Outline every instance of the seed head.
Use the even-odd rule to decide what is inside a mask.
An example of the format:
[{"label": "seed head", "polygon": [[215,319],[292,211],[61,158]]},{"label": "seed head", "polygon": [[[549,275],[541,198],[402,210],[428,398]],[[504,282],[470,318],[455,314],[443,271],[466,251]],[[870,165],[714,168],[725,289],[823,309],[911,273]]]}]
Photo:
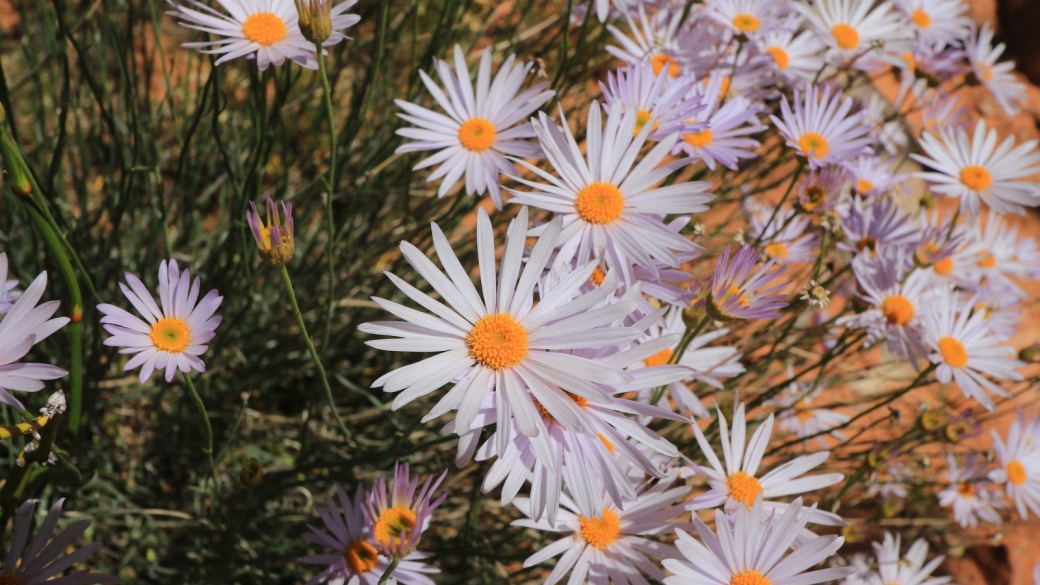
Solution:
[{"label": "seed head", "polygon": [[261,218],[254,203],[250,202],[251,209],[246,211],[247,221],[256,242],[261,259],[268,264],[275,266],[285,265],[293,257],[295,249],[294,240],[294,224],[292,216],[292,207],[290,203],[281,202],[281,212],[271,197],[267,195],[266,204],[266,213],[267,221],[266,226]]}]

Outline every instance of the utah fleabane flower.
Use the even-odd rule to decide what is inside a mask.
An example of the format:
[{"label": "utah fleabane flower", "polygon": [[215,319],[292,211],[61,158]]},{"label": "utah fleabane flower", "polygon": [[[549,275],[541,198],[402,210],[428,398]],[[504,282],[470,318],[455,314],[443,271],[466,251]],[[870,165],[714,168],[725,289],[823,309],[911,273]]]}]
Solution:
[{"label": "utah fleabane flower", "polygon": [[213,315],[223,300],[217,290],[211,290],[199,301],[201,281],[198,276],[192,283],[188,268],[180,273],[176,260],[161,262],[158,273],[160,304],[156,304],[151,294],[138,277],[128,271],[125,275],[128,284],[119,283],[121,290],[144,320],[110,304],[100,304],[97,309],[105,315],[100,321],[111,336],[104,341],[106,346],[122,347],[120,354],[135,354],[124,367],[124,372],[140,367],[140,383],[145,383],[156,369],[165,370],[165,380],[170,383],[178,369],[186,374],[192,370],[205,372],[205,364],[200,357],[209,349],[205,344],[213,338],[222,317]]},{"label": "utah fleabane flower", "polygon": [[381,552],[389,557],[403,559],[413,554],[423,532],[429,528],[430,515],[448,498],[446,492],[435,499],[433,495],[446,476],[448,471],[442,472],[435,480],[433,475],[427,476],[420,488],[418,475],[412,477],[407,463],[397,461],[394,466],[394,475],[388,491],[385,476],[380,476],[366,498],[365,505],[366,520],[371,524],[372,541]]},{"label": "utah fleabane flower", "polygon": [[1010,426],[1006,443],[1002,441],[996,431],[992,429],[993,443],[1001,467],[990,472],[989,479],[1003,485],[1008,497],[1013,501],[1022,519],[1027,518],[1027,510],[1040,517],[1040,446],[1040,418],[1035,416],[1027,422],[1021,410],[1017,416]]},{"label": "utah fleabane flower", "polygon": [[428,183],[442,179],[437,197],[444,197],[455,183],[465,175],[466,195],[489,193],[498,209],[502,207],[498,173],[516,175],[516,168],[507,160],[506,156],[537,157],[541,152],[537,144],[524,140],[534,136],[527,118],[555,94],[545,90],[548,83],[538,83],[521,93],[521,86],[534,63],[516,63],[513,55],[508,57],[492,80],[491,72],[492,56],[490,47],[483,51],[478,69],[475,92],[462,47],[454,45],[454,72],[446,61],[436,60],[435,67],[444,89],[424,72],[419,70],[421,80],[445,114],[441,114],[403,100],[394,100],[403,113],[398,116],[419,128],[400,128],[395,133],[413,141],[398,147],[397,153],[417,152],[434,150],[439,151],[419,162],[412,170],[441,165],[427,178]]},{"label": "utah fleabane flower", "polygon": [[1014,62],[1009,60],[998,62],[1005,49],[1004,43],[993,46],[994,30],[987,21],[976,33],[975,28],[966,36],[964,50],[972,70],[973,77],[987,88],[1005,111],[1012,115],[1017,114],[1019,110],[1017,104],[1026,98],[1026,85],[1017,79],[1013,72],[1015,68]]},{"label": "utah fleabane flower", "polygon": [[8,262],[6,253],[0,253],[0,315],[7,313],[12,307],[15,300],[19,297],[21,293],[15,290],[19,282],[14,279],[8,280]]},{"label": "utah fleabane flower", "polygon": [[954,45],[966,36],[971,22],[966,16],[968,5],[960,0],[895,0],[895,5],[899,11],[903,13],[909,21],[918,39],[929,44]]},{"label": "utah fleabane flower", "polygon": [[893,539],[892,533],[886,533],[882,543],[873,543],[876,556],[878,569],[866,577],[867,585],[944,585],[951,581],[951,577],[930,577],[931,573],[941,564],[944,557],[939,556],[927,562],[928,546],[924,539],[919,539],[912,544],[904,557],[900,555],[901,536],[897,534]]},{"label": "utah fleabane flower", "polygon": [[979,520],[999,526],[1002,521],[1000,514],[997,510],[1005,506],[1001,500],[1002,492],[994,486],[993,482],[987,480],[984,472],[985,462],[977,453],[973,452],[967,456],[963,466],[959,466],[953,454],[947,454],[948,474],[949,486],[938,493],[938,499],[941,506],[953,508],[954,518],[962,528],[977,528]]},{"label": "utah fleabane flower", "polygon": [[854,104],[852,99],[845,97],[839,92],[833,94],[829,87],[820,91],[819,86],[813,86],[803,93],[796,90],[793,97],[793,110],[785,95],[781,104],[781,116],[770,115],[771,119],[786,140],[787,144],[808,160],[810,168],[817,169],[830,164],[839,164],[853,160],[856,156],[873,154],[869,147],[873,142],[862,112],[850,113]]},{"label": "utah fleabane flower", "polygon": [[777,261],[774,256],[752,274],[759,257],[758,251],[753,246],[743,246],[731,259],[729,246],[717,260],[712,278],[704,281],[697,291],[699,297],[694,306],[704,309],[715,320],[744,319],[761,319],[776,318],[780,316],[779,310],[787,305],[784,294],[777,291],[786,286],[786,282],[769,285],[784,272],[785,266],[771,271]]},{"label": "utah fleabane flower", "polygon": [[831,48],[831,57],[838,63],[851,63],[860,68],[869,68],[874,60],[863,58],[876,46],[883,46],[885,50],[891,50],[892,45],[908,39],[906,28],[897,16],[889,2],[885,1],[875,3],[870,0],[814,0],[811,4],[796,3],[796,7],[802,11],[821,41]]}]

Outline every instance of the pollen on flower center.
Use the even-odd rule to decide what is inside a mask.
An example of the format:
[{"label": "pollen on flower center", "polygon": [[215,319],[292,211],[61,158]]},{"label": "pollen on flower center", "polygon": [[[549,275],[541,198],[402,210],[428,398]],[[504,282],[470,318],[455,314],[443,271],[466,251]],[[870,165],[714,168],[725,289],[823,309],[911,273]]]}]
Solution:
[{"label": "pollen on flower center", "polygon": [[496,127],[489,121],[482,118],[471,118],[462,124],[459,129],[458,134],[461,145],[468,150],[475,152],[483,152],[491,148],[494,143],[496,135]]},{"label": "pollen on flower center", "polygon": [[957,486],[957,490],[960,495],[965,498],[972,497],[975,493],[975,487],[973,483],[967,482],[960,482]]},{"label": "pollen on flower center", "polygon": [[344,553],[345,562],[355,574],[360,574],[372,570],[378,563],[378,552],[370,543],[364,540],[361,540],[351,543]]},{"label": "pollen on flower center", "polygon": [[603,509],[603,518],[587,518],[583,516],[579,518],[580,529],[580,533],[583,539],[591,546],[597,549],[602,549],[608,546],[617,540],[621,532],[621,528],[619,519],[615,513],[608,509]]},{"label": "pollen on flower center", "polygon": [[168,317],[164,317],[156,322],[152,327],[149,336],[156,348],[160,350],[176,353],[180,353],[188,346],[190,339],[190,333],[187,325],[184,320]]},{"label": "pollen on flower center", "polygon": [[838,46],[843,49],[853,49],[859,46],[859,33],[850,25],[842,23],[833,27],[831,32]]},{"label": "pollen on flower center", "polygon": [[939,351],[944,361],[950,366],[956,368],[962,368],[968,363],[968,356],[964,345],[958,340],[949,336],[941,338],[938,342]]},{"label": "pollen on flower center", "polygon": [[820,134],[812,132],[807,132],[799,139],[798,144],[800,148],[805,155],[820,158],[826,157],[829,150],[829,145],[826,139]]},{"label": "pollen on flower center", "polygon": [[770,580],[759,572],[752,570],[746,570],[735,574],[731,578],[729,585],[771,585]]},{"label": "pollen on flower center", "polygon": [[269,12],[258,12],[249,16],[242,25],[242,34],[249,40],[265,47],[269,46],[282,40],[286,37],[288,29],[286,23],[276,14]]},{"label": "pollen on flower center", "polygon": [[996,257],[990,253],[986,253],[982,258],[978,260],[977,265],[983,268],[992,268],[996,266],[997,262]]},{"label": "pollen on flower center", "polygon": [[663,54],[658,54],[651,58],[651,62],[653,69],[655,75],[659,75],[664,68],[668,66],[668,72],[671,77],[678,77],[681,71],[679,66],[670,56]]},{"label": "pollen on flower center", "polygon": [[947,275],[952,272],[954,267],[954,263],[952,257],[947,257],[935,263],[933,267],[935,272],[940,275]]},{"label": "pollen on flower center", "polygon": [[913,304],[904,296],[897,294],[893,294],[884,299],[881,306],[881,311],[888,322],[893,325],[907,325],[912,321],[915,314],[915,309]]},{"label": "pollen on flower center", "polygon": [[960,173],[960,181],[967,187],[975,191],[981,191],[989,188],[992,184],[992,176],[988,170],[980,166],[971,165],[962,169]]},{"label": "pollen on flower center", "polygon": [[667,348],[645,359],[644,362],[646,366],[650,367],[668,364],[673,356],[674,353],[672,349]]},{"label": "pollen on flower center", "polygon": [[788,53],[785,50],[778,46],[769,46],[766,50],[773,58],[779,70],[784,70],[788,67],[790,60]]},{"label": "pollen on flower center", "polygon": [[1009,482],[1017,486],[1024,484],[1027,480],[1027,474],[1023,465],[1018,460],[1011,460],[1006,467],[1006,473]]},{"label": "pollen on flower center", "polygon": [[[637,135],[651,119],[653,115],[649,110],[639,109],[636,114],[636,124],[633,132],[633,136]],[[652,125],[651,129],[655,129],[658,127],[658,123],[656,122]]]},{"label": "pollen on flower center", "polygon": [[529,352],[528,332],[512,315],[505,313],[496,313],[480,318],[467,337],[466,341],[471,357],[484,366],[497,370],[513,367],[520,363]]},{"label": "pollen on flower center", "polygon": [[744,504],[749,508],[751,508],[762,489],[759,480],[743,471],[739,471],[729,476],[727,482],[728,496],[733,499]]},{"label": "pollen on flower center", "polygon": [[857,180],[856,185],[857,193],[864,194],[869,192],[873,190],[874,186],[872,182],[865,179],[861,178]]},{"label": "pollen on flower center", "polygon": [[387,545],[398,546],[411,530],[415,529],[416,521],[416,515],[411,509],[407,508],[396,507],[385,510],[378,518],[373,529],[373,536],[377,542]]},{"label": "pollen on flower center", "polygon": [[759,20],[755,17],[749,14],[738,14],[732,21],[733,25],[739,30],[744,33],[752,32],[758,29],[760,25]]},{"label": "pollen on flower center", "polygon": [[593,182],[580,190],[575,201],[575,208],[579,216],[588,223],[603,225],[612,223],[621,217],[624,208],[625,198],[617,187],[612,184],[604,182]]},{"label": "pollen on flower center", "polygon": [[601,267],[597,266],[594,270],[590,278],[594,285],[598,287],[603,283],[606,277],[606,274]]},{"label": "pollen on flower center", "polygon": [[712,130],[707,129],[702,131],[694,133],[684,134],[682,138],[687,143],[696,148],[703,148],[711,144],[713,139]]},{"label": "pollen on flower center", "polygon": [[[555,420],[551,413],[536,399],[532,398],[534,405],[543,419]],[[565,392],[566,395],[580,408],[584,410],[588,404],[588,400],[581,396]]]},{"label": "pollen on flower center", "polygon": [[930,25],[932,20],[929,14],[923,10],[917,8],[912,14],[912,19],[914,23],[918,26],[922,28],[928,28]]},{"label": "pollen on flower center", "polygon": [[772,258],[786,259],[788,254],[788,248],[783,242],[774,242],[765,246],[764,250],[767,255]]}]

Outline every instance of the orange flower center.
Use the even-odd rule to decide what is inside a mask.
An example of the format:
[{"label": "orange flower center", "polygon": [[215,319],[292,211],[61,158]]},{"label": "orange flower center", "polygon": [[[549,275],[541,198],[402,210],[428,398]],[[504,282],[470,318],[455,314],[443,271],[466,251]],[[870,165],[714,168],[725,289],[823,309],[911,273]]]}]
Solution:
[{"label": "orange flower center", "polygon": [[483,152],[491,148],[494,143],[496,135],[496,130],[494,125],[488,120],[481,118],[471,118],[461,125],[458,132],[458,135],[461,145],[468,150],[475,152]]},{"label": "orange flower center", "polygon": [[788,254],[788,247],[783,243],[779,242],[775,242],[767,245],[764,250],[769,257],[777,257],[780,259],[786,259]]},{"label": "orange flower center", "polygon": [[913,304],[905,297],[898,294],[893,294],[884,299],[881,306],[881,311],[889,323],[893,325],[906,325],[910,323],[915,314],[915,309]]},{"label": "orange flower center", "polygon": [[876,248],[876,239],[872,237],[867,236],[862,238],[857,242],[856,246],[858,251],[862,252],[869,249],[873,253]]},{"label": "orange flower center", "polygon": [[583,516],[579,518],[580,532],[583,539],[591,546],[597,549],[602,549],[610,545],[617,540],[621,532],[620,520],[614,512],[608,509],[603,509],[603,518],[587,518]]},{"label": "orange flower center", "polygon": [[712,143],[713,136],[711,130],[707,129],[700,132],[692,133],[683,135],[683,140],[692,146],[698,148],[704,148]]},{"label": "orange flower center", "polygon": [[915,24],[921,28],[928,28],[931,23],[931,17],[928,13],[920,9],[916,9],[912,14],[912,19]]},{"label": "orange flower center", "polygon": [[838,46],[843,49],[854,49],[859,46],[859,33],[850,25],[842,23],[833,27],[831,32]]},{"label": "orange flower center", "polygon": [[[639,109],[636,114],[636,124],[633,132],[633,136],[637,135],[652,118],[652,114],[647,110]],[[659,126],[656,121],[651,128],[655,129]]]},{"label": "orange flower center", "polygon": [[798,142],[799,147],[805,155],[817,158],[822,158],[826,156],[829,150],[829,146],[827,140],[819,133],[809,132],[802,135]]},{"label": "orange flower center", "polygon": [[976,490],[974,484],[967,482],[960,482],[957,487],[957,491],[961,496],[966,498],[971,497],[975,494]]},{"label": "orange flower center", "polygon": [[377,520],[373,529],[373,535],[376,541],[384,545],[397,547],[401,546],[402,540],[406,539],[409,532],[415,528],[416,514],[409,508],[394,507],[383,511]]},{"label": "orange flower center", "polygon": [[733,20],[732,22],[735,27],[743,33],[753,32],[759,28],[760,24],[757,18],[749,14],[738,14]]},{"label": "orange flower center", "polygon": [[[545,419],[555,420],[551,413],[536,399],[532,397],[532,400],[541,417]],[[586,398],[567,392],[564,393],[577,405],[583,410],[587,408],[588,402]]]},{"label": "orange flower center", "polygon": [[978,261],[977,266],[985,268],[994,268],[997,264],[997,259],[990,253],[985,253],[983,257]]},{"label": "orange flower center", "polygon": [[990,187],[993,181],[992,176],[988,170],[980,166],[970,165],[961,170],[960,175],[961,182],[967,187],[975,191],[982,191]]},{"label": "orange flower center", "polygon": [[749,508],[751,508],[762,489],[759,480],[743,471],[739,471],[729,476],[727,482],[728,496],[733,499],[744,504]]},{"label": "orange flower center", "polygon": [[663,54],[658,54],[651,58],[652,67],[655,75],[659,75],[664,68],[668,67],[669,76],[678,77],[681,71],[679,66],[670,56]]},{"label": "orange flower center", "polygon": [[1020,486],[1028,480],[1026,471],[1023,465],[1018,460],[1011,460],[1006,467],[1006,471],[1009,482],[1016,486]]},{"label": "orange flower center", "polygon": [[803,422],[807,422],[813,418],[813,413],[810,406],[807,401],[803,399],[796,403],[795,407],[797,410],[795,417]]},{"label": "orange flower center", "polygon": [[601,285],[604,281],[606,277],[606,273],[602,269],[601,267],[597,266],[594,270],[590,278],[593,283],[597,287]]},{"label": "orange flower center", "polygon": [[968,363],[968,356],[964,345],[958,340],[952,337],[947,336],[940,339],[938,343],[939,351],[944,361],[950,366],[956,368],[962,368]]},{"label": "orange flower center", "polygon": [[674,353],[672,349],[667,349],[667,348],[645,359],[644,363],[649,367],[664,365],[669,363]]},{"label": "orange flower center", "polygon": [[729,585],[772,585],[769,579],[758,572],[753,570],[747,570],[734,574],[731,578]]},{"label": "orange flower center", "polygon": [[612,184],[604,182],[593,182],[579,191],[575,203],[575,208],[579,216],[588,223],[603,225],[612,223],[621,217],[624,207],[625,199],[617,187]]},{"label": "orange flower center", "polygon": [[776,46],[769,46],[766,50],[773,58],[779,70],[783,70],[788,67],[790,60],[788,53],[780,47]]},{"label": "orange flower center", "polygon": [[158,350],[176,353],[180,353],[188,346],[190,339],[190,335],[188,327],[185,321],[176,318],[164,317],[156,322],[152,327],[149,336],[155,346]]},{"label": "orange flower center", "polygon": [[954,263],[952,257],[947,257],[939,261],[934,264],[934,271],[938,274],[943,276],[948,275],[953,271],[954,267]]},{"label": "orange flower center", "polygon": [[992,68],[988,65],[984,63],[979,63],[978,67],[981,72],[980,76],[982,80],[987,82],[992,80],[993,76]]},{"label": "orange flower center", "polygon": [[497,313],[482,317],[477,321],[466,340],[471,357],[484,366],[497,370],[510,368],[520,363],[529,351],[527,330],[511,315],[506,313]]},{"label": "orange flower center", "polygon": [[905,52],[901,54],[902,59],[907,63],[907,69],[911,72],[916,71],[917,65],[916,60],[914,56],[911,52]]},{"label": "orange flower center", "polygon": [[248,40],[265,47],[269,46],[282,40],[286,37],[288,29],[286,23],[274,13],[268,12],[258,12],[249,16],[242,25],[242,33]]},{"label": "orange flower center", "polygon": [[378,563],[378,555],[377,551],[371,544],[364,540],[360,540],[352,543],[346,550],[344,554],[345,561],[348,567],[356,574],[360,574],[372,570]]},{"label": "orange flower center", "polygon": [[856,183],[856,187],[857,191],[861,194],[867,193],[873,190],[874,186],[872,182],[866,179],[859,178]]}]

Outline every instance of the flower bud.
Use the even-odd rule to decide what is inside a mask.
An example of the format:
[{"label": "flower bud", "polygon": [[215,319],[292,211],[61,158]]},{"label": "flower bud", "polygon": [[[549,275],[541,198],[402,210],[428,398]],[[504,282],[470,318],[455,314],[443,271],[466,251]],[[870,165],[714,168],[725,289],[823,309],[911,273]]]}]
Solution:
[{"label": "flower bud", "polygon": [[298,15],[299,28],[303,36],[309,41],[316,44],[324,43],[331,35],[332,31],[331,14],[332,0],[294,0],[295,5]]},{"label": "flower bud", "polygon": [[266,226],[258,213],[255,203],[250,202],[251,209],[246,211],[247,221],[256,242],[261,259],[268,264],[275,266],[285,265],[293,257],[295,249],[294,238],[294,224],[292,216],[292,207],[290,203],[281,202],[281,213],[271,197],[267,195],[266,204],[266,211],[267,221]]},{"label": "flower bud", "polygon": [[262,481],[264,474],[262,466],[256,457],[250,457],[243,465],[240,474],[240,480],[242,484],[248,488],[254,488],[259,486]]}]

